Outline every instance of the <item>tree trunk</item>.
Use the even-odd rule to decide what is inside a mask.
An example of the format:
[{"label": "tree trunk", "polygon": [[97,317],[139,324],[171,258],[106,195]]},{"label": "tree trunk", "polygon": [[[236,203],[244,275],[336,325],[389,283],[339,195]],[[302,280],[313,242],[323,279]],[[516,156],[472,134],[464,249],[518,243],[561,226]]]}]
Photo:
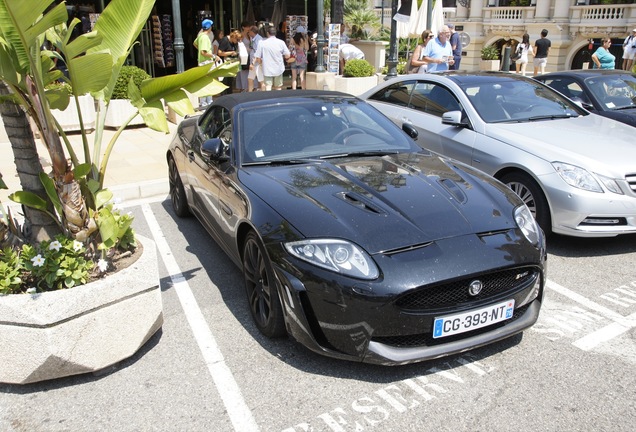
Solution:
[{"label": "tree trunk", "polygon": [[[0,102],[0,112],[13,152],[18,176],[23,190],[36,194],[45,200],[49,202],[44,188],[39,178],[39,173],[43,171],[39,158],[33,133],[27,116],[20,106],[10,101]],[[27,240],[37,242],[49,239],[61,232],[58,226],[47,213],[23,206]],[[4,82],[0,81],[0,95],[6,95],[10,92]],[[53,212],[53,208],[50,204],[50,211]]]}]

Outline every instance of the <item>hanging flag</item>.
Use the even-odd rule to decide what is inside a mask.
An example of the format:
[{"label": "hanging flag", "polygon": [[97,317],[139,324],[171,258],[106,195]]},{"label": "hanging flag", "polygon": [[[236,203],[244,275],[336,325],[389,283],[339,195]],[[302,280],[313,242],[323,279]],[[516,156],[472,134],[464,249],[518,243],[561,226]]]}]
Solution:
[{"label": "hanging flag", "polygon": [[412,7],[412,2],[417,0],[401,0],[400,5],[396,14],[393,18],[396,21],[405,23],[409,23]]}]

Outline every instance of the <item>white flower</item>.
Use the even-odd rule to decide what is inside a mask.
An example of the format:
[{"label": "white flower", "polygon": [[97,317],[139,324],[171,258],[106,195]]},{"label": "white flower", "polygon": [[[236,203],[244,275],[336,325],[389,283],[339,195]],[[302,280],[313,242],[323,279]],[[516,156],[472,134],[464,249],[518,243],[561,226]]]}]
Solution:
[{"label": "white flower", "polygon": [[37,293],[37,289],[35,287],[31,287],[26,290],[27,295],[28,294],[33,294]]},{"label": "white flower", "polygon": [[39,267],[43,266],[45,262],[45,260],[39,253],[38,255],[32,258],[31,260],[34,266]]},{"label": "white flower", "polygon": [[49,244],[48,250],[52,250],[59,251],[62,246],[60,242],[56,240]]},{"label": "white flower", "polygon": [[108,269],[108,265],[109,265],[107,261],[103,259],[100,259],[97,264],[98,268],[101,271],[99,272],[104,272]]},{"label": "white flower", "polygon": [[84,245],[80,242],[76,240],[74,240],[73,243],[73,248],[75,252],[78,252],[82,250],[83,246]]}]

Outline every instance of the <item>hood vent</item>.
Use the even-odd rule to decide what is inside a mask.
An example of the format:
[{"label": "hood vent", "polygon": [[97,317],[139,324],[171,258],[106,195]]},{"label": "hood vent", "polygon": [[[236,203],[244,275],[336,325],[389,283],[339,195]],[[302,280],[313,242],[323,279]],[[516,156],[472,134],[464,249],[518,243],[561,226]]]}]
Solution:
[{"label": "hood vent", "polygon": [[384,215],[387,213],[380,208],[370,199],[361,194],[357,193],[349,192],[341,192],[337,194],[339,198],[352,205],[366,211],[376,214],[380,215]]},{"label": "hood vent", "polygon": [[456,182],[450,179],[446,178],[439,181],[440,184],[450,193],[452,197],[456,199],[459,204],[465,204],[467,200],[467,197],[463,190],[460,188]]}]

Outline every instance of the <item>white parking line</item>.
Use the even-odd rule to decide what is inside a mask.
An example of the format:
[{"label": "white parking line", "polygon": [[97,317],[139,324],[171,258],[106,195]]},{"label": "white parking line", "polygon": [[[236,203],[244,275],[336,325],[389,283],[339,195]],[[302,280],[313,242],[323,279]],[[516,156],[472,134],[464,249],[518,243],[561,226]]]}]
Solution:
[{"label": "white parking line", "polygon": [[145,203],[141,206],[145,217],[152,233],[160,255],[167,269],[187,319],[219,394],[222,399],[231,421],[236,431],[258,431],[259,429],[253,417],[229,368],[225,362],[224,358],[187,282],[183,276],[171,250],[151,209],[149,204]]},{"label": "white parking line", "polygon": [[636,327],[636,314],[632,314],[626,317],[587,298],[556,283],[552,281],[548,280],[545,286],[560,294],[571,299],[587,308],[596,312],[614,322],[585,336],[573,342],[573,345],[583,350],[587,351],[628,331],[632,328]]}]

